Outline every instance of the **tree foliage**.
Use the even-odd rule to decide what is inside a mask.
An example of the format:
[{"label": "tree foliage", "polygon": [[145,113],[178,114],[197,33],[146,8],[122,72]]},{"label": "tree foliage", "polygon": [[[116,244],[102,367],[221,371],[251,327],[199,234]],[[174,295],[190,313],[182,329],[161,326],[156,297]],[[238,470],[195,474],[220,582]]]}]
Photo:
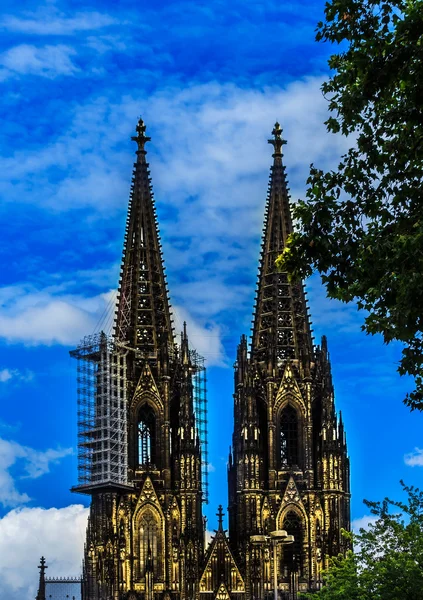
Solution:
[{"label": "tree foliage", "polygon": [[[416,488],[403,486],[408,495],[407,503],[397,502],[386,499],[382,502],[365,502],[377,520],[357,534],[345,534],[352,538],[355,552],[349,551],[346,556],[339,556],[331,560],[330,566],[324,577],[324,586],[320,592],[308,597],[325,600],[423,600],[423,493]],[[391,509],[397,511],[392,514]]]},{"label": "tree foliage", "polygon": [[317,40],[338,44],[340,50],[328,60],[333,74],[321,89],[329,102],[330,118],[325,122],[329,131],[339,135],[351,136],[351,149],[342,158],[336,171],[324,172],[312,165],[308,182],[307,197],[293,208],[300,228],[291,236],[277,265],[295,279],[308,276],[316,269],[321,275],[329,296],[346,302],[355,301],[368,312],[362,329],[371,334],[382,333],[386,344],[397,339],[405,344],[398,372],[415,377],[415,389],[404,401],[412,408],[423,408],[423,81],[423,0],[333,0],[325,5],[325,22],[318,23]]}]

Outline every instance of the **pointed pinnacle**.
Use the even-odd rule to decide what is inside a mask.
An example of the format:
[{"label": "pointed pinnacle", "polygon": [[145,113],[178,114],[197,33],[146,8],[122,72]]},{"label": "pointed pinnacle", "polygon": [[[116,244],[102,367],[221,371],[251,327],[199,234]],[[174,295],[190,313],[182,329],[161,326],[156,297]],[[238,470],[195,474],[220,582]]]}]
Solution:
[{"label": "pointed pinnacle", "polygon": [[183,331],[181,334],[181,344],[182,360],[183,364],[189,365],[189,348],[188,344],[187,327],[186,321],[184,321],[183,326]]},{"label": "pointed pinnacle", "polygon": [[274,139],[268,140],[268,143],[272,144],[274,148],[273,158],[280,158],[283,156],[282,151],[282,146],[287,143],[282,137],[282,129],[277,121],[272,132]]},{"label": "pointed pinnacle", "polygon": [[223,509],[222,505],[219,505],[218,507],[218,511],[216,514],[216,515],[218,518],[218,529],[219,531],[223,531],[223,518],[224,512],[223,514]]},{"label": "pointed pinnacle", "polygon": [[136,131],[138,135],[131,137],[131,140],[136,142],[138,146],[138,150],[137,153],[145,153],[145,143],[151,140],[151,138],[145,135],[146,127],[144,122],[141,117],[137,124]]}]

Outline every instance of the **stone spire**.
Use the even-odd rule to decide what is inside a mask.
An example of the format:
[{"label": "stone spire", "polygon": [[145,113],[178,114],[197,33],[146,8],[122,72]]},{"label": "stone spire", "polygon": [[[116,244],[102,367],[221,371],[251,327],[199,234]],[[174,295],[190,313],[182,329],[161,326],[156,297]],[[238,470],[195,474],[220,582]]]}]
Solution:
[{"label": "stone spire", "polygon": [[273,163],[271,169],[263,233],[253,332],[252,351],[252,359],[267,366],[268,370],[273,370],[289,359],[301,359],[312,355],[312,343],[309,318],[302,284],[289,283],[287,273],[279,273],[274,263],[285,247],[288,236],[293,230],[289,201],[289,193],[282,158],[282,148],[285,143],[280,125],[276,123],[272,133],[274,137],[268,141],[274,146]]},{"label": "stone spire", "polygon": [[170,308],[154,201],[146,156],[145,144],[151,139],[145,135],[146,127],[141,118],[136,127],[136,136],[130,138],[137,143],[137,160],[134,166],[131,192],[127,219],[115,325],[115,336],[118,341],[138,350],[146,358],[156,358],[162,339],[173,340]]},{"label": "stone spire", "polygon": [[39,587],[38,592],[36,598],[36,600],[46,600],[45,576],[45,570],[48,568],[45,563],[45,558],[42,556],[40,560],[40,564],[38,567],[40,570],[39,583]]}]

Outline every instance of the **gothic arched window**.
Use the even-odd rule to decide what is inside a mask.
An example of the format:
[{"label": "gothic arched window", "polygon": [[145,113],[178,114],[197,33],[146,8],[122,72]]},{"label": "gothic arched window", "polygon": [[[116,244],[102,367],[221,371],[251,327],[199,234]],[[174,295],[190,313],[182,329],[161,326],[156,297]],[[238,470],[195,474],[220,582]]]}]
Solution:
[{"label": "gothic arched window", "polygon": [[301,517],[294,511],[289,511],[285,516],[282,527],[290,535],[294,535],[294,543],[287,545],[283,548],[283,561],[282,565],[283,571],[286,577],[293,572],[297,572],[301,577],[303,566],[303,527]]},{"label": "gothic arched window", "polygon": [[144,405],[139,412],[138,423],[138,464],[146,466],[154,463],[155,445],[155,415],[153,409],[148,405]]},{"label": "gothic arched window", "polygon": [[139,523],[139,545],[140,571],[141,577],[145,576],[147,567],[153,571],[155,577],[160,579],[162,574],[162,533],[158,516],[154,514],[152,510],[146,510],[142,516]]},{"label": "gothic arched window", "polygon": [[288,467],[299,464],[299,425],[297,412],[294,407],[288,404],[282,411],[280,419],[280,462],[282,468]]}]

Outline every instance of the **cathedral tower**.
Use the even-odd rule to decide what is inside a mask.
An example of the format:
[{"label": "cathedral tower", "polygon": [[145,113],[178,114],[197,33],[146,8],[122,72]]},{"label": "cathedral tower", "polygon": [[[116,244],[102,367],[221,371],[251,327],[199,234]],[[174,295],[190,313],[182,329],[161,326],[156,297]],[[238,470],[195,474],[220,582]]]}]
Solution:
[{"label": "cathedral tower", "polygon": [[326,339],[322,338],[321,347],[313,346],[309,318],[303,284],[289,282],[287,274],[276,271],[275,262],[283,250],[292,225],[286,176],[282,160],[282,130],[277,122],[270,142],[274,148],[265,217],[253,327],[252,346],[248,353],[246,336],[241,337],[235,368],[235,391],[233,444],[229,459],[228,479],[229,487],[229,534],[231,547],[245,579],[247,599],[261,598],[272,589],[274,580],[273,565],[267,543],[253,544],[250,536],[266,536],[274,530],[285,530],[294,536],[294,543],[278,549],[277,579],[279,590],[294,592],[317,589],[327,555],[335,555],[346,548],[340,529],[350,529],[349,462],[342,419],[336,415],[330,364]]},{"label": "cathedral tower", "polygon": [[103,333],[84,340],[72,354],[79,360],[79,484],[74,490],[92,496],[84,563],[84,600],[105,600],[170,598],[192,600],[199,595],[198,585],[204,549],[204,526],[202,514],[201,444],[195,414],[193,382],[200,368],[196,353],[189,350],[186,326],[177,345],[174,336],[160,241],[145,147],[150,138],[146,136],[144,123],[140,119],[134,140],[137,144],[137,159],[134,167],[119,286],[114,331],[110,338]]}]

